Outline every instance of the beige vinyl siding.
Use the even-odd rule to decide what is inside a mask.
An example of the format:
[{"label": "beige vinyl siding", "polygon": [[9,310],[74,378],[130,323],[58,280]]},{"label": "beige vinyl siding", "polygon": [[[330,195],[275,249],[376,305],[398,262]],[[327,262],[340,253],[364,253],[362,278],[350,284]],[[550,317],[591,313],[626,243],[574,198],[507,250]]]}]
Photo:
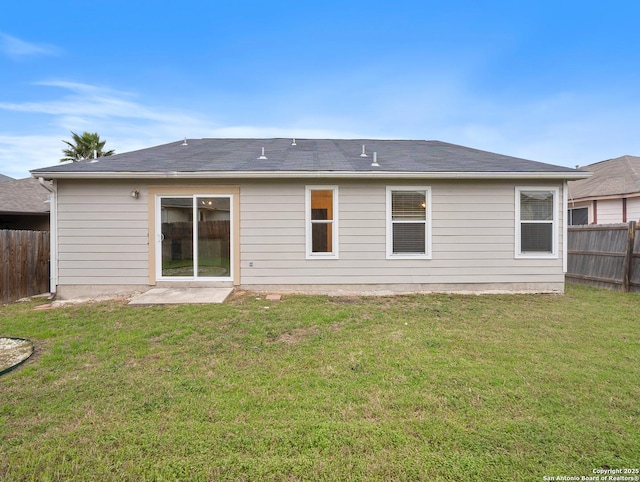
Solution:
[{"label": "beige vinyl siding", "polygon": [[[84,181],[58,180],[58,285],[148,285],[148,213],[145,189],[138,185],[123,181]],[[141,192],[138,199],[131,198],[130,193],[136,188]]]},{"label": "beige vinyl siding", "polygon": [[622,222],[623,214],[622,198],[616,199],[605,199],[597,201],[597,218],[598,224],[613,224]]},{"label": "beige vinyl siding", "polygon": [[[401,285],[436,285],[525,284],[532,287],[563,283],[562,260],[562,234],[563,212],[558,213],[558,259],[515,259],[515,186],[534,186],[558,188],[563,196],[562,182],[454,181],[343,181],[319,179],[318,180],[246,181],[234,184],[239,188],[239,282],[243,287],[283,285]],[[148,188],[145,184],[118,180],[92,181],[59,180],[58,185],[59,285],[148,285],[150,277],[149,212]],[[432,259],[386,259],[386,189],[388,185],[424,186],[431,188],[432,240]],[[306,259],[305,240],[305,186],[337,185],[338,189],[339,259]],[[171,181],[149,183],[170,188]],[[130,193],[134,189],[141,191],[138,199],[131,198]],[[203,193],[203,180],[193,189]],[[211,180],[212,187],[224,185]],[[189,183],[180,183],[187,191]]]},{"label": "beige vinyl siding", "polygon": [[[328,184],[320,180],[316,182],[284,182],[270,186],[246,183],[241,190],[241,285],[374,284],[450,283],[454,284],[487,283],[562,283],[564,278],[562,270],[562,213],[558,213],[558,259],[515,259],[515,187],[520,183],[481,181],[412,181],[405,184],[432,187],[432,259],[386,259],[386,211],[385,194],[387,185],[402,186],[397,182],[339,182],[339,259],[305,259],[304,192],[306,186]],[[559,188],[562,196],[562,184],[550,182],[539,186]],[[539,185],[528,181],[523,185],[534,186]]]},{"label": "beige vinyl siding", "polygon": [[627,220],[630,221],[640,222],[640,197],[636,197],[632,198],[627,198]]},{"label": "beige vinyl siding", "polygon": [[[613,199],[597,199],[597,224],[614,224],[623,222],[623,202],[622,198],[617,198]],[[640,221],[640,197],[629,197],[627,200],[627,221]],[[593,200],[585,201],[569,202],[569,209],[587,207],[589,210],[589,224],[594,223]]]},{"label": "beige vinyl siding", "polygon": [[293,259],[305,260],[305,195],[304,184],[284,183],[270,183],[265,185],[257,184],[242,185],[240,192],[240,232],[241,270],[244,258],[253,260],[255,256],[261,256],[265,259],[273,260],[281,265],[283,261],[289,262]]}]

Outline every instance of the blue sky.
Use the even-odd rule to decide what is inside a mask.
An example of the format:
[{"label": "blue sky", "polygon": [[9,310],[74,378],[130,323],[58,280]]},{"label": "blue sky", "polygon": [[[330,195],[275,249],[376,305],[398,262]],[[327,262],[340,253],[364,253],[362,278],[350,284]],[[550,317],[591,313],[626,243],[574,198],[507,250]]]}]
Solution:
[{"label": "blue sky", "polygon": [[98,132],[117,153],[183,139],[205,137],[306,137],[434,139],[565,166],[583,165],[627,154],[640,156],[640,41],[637,26],[640,2],[424,0],[366,1],[191,1],[175,2],[119,1],[100,2],[44,0],[4,4],[0,25],[0,173],[16,178],[29,176],[28,170],[57,164],[69,132]]}]

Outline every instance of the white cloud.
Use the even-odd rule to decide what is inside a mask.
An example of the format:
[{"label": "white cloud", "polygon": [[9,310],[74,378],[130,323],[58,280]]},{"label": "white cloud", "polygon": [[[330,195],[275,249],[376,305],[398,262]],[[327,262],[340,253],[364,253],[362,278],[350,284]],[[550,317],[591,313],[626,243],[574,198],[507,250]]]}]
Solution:
[{"label": "white cloud", "polygon": [[0,102],[0,109],[11,111],[57,116],[68,124],[67,120],[82,117],[87,118],[103,119],[112,118],[131,118],[150,121],[163,122],[193,122],[191,118],[181,113],[165,109],[152,109],[132,100],[134,95],[124,92],[87,84],[61,81],[47,81],[35,83],[39,85],[60,88],[71,92],[59,99],[40,102],[32,102],[16,103]]},{"label": "white cloud", "polygon": [[[145,105],[132,93],[89,84],[57,80],[36,82],[35,85],[58,88],[65,92],[62,96],[54,99],[35,102],[0,102],[0,110],[26,114],[34,119],[51,118],[41,130],[60,133],[58,137],[44,135],[39,137],[9,135],[0,133],[0,171],[8,175],[16,174],[16,169],[21,170],[21,176],[28,175],[24,170],[55,164],[61,156],[62,138],[69,138],[70,131],[80,133],[84,131],[97,132],[107,141],[106,147],[119,153],[178,140],[184,137],[194,138],[205,137],[297,137],[304,138],[365,137],[354,129],[327,128],[323,126],[339,126],[338,119],[320,118],[306,118],[280,126],[251,124],[224,126],[209,116],[170,108]],[[12,159],[17,157],[28,161],[26,166],[23,161],[15,168]],[[30,149],[34,144],[42,147],[37,149]]]},{"label": "white cloud", "polygon": [[56,164],[62,156],[61,150],[63,145],[60,139],[54,136],[40,135],[4,135],[0,134],[0,173],[15,178],[23,178],[29,176],[29,170]]},{"label": "white cloud", "polygon": [[0,52],[14,59],[18,59],[31,56],[55,56],[60,54],[60,49],[54,46],[46,44],[38,44],[30,43],[9,35],[0,32]]},{"label": "white cloud", "polygon": [[208,120],[183,112],[166,108],[151,107],[137,101],[133,94],[93,85],[63,81],[47,81],[35,84],[65,90],[62,96],[51,100],[19,103],[0,102],[0,110],[25,114],[30,121],[25,128],[30,132],[39,131],[40,135],[20,134],[21,128],[14,124],[12,132],[0,132],[0,173],[14,177],[25,177],[29,175],[28,170],[58,164],[64,145],[61,140],[70,138],[70,132],[98,132],[107,142],[107,148],[122,152],[180,139],[185,136],[206,135],[210,131],[211,124]]},{"label": "white cloud", "polygon": [[70,132],[98,132],[103,140],[107,141],[106,147],[120,153],[178,140],[184,137],[194,138],[205,137],[349,137],[360,137],[355,133],[332,129],[305,127],[318,125],[313,119],[306,119],[304,123],[297,122],[293,127],[249,125],[222,126],[211,118],[195,113],[181,111],[176,109],[148,106],[141,102],[131,93],[83,83],[56,80],[39,82],[34,85],[59,88],[65,91],[62,97],[50,100],[18,103],[0,102],[0,110],[25,114],[39,123],[38,131],[49,133],[36,136],[28,134],[0,133],[0,173],[15,177],[25,177],[29,175],[28,170],[57,164],[62,155],[61,151],[64,146],[61,140],[70,138]]},{"label": "white cloud", "polygon": [[[13,123],[14,133],[0,132],[0,173],[16,177],[28,176],[27,170],[57,164],[63,147],[61,140],[70,138],[70,132],[98,132],[107,142],[106,147],[119,153],[188,138],[212,137],[379,138],[404,138],[440,140],[519,157],[568,166],[582,165],[625,154],[640,154],[640,141],[636,133],[636,104],[610,103],[601,93],[587,92],[541,96],[533,99],[504,98],[496,95],[478,95],[455,83],[434,82],[421,89],[403,89],[400,83],[371,90],[349,102],[336,105],[337,98],[326,92],[322,95],[305,97],[303,90],[288,94],[288,102],[277,96],[271,97],[258,114],[248,105],[208,100],[214,107],[208,107],[203,97],[199,113],[165,105],[150,105],[134,93],[101,86],[63,80],[48,80],[34,85],[50,88],[55,97],[35,102],[0,102],[0,109],[30,123],[19,129],[17,120]],[[216,118],[218,112],[234,117],[223,123]]]}]

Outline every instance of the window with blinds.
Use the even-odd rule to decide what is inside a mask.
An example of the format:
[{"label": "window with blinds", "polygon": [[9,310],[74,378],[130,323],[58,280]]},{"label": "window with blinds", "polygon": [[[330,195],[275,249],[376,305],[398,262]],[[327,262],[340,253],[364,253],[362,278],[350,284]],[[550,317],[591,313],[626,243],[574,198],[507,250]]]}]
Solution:
[{"label": "window with blinds", "polygon": [[387,189],[388,216],[387,251],[388,257],[411,257],[424,258],[430,256],[428,235],[429,229],[429,218],[430,204],[428,188],[391,188]]},{"label": "window with blinds", "polygon": [[530,256],[556,255],[556,235],[557,189],[540,189],[516,188],[517,200],[516,208],[518,221],[517,240],[517,255],[523,257]]}]

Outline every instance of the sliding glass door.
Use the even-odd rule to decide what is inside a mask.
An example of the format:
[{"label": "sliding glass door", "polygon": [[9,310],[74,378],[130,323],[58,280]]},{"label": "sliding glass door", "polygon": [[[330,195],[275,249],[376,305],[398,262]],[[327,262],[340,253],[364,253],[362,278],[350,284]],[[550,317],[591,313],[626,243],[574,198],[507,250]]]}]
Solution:
[{"label": "sliding glass door", "polygon": [[231,196],[160,196],[157,214],[160,227],[158,258],[158,277],[162,279],[231,279]]},{"label": "sliding glass door", "polygon": [[197,238],[197,277],[231,277],[231,269],[230,202],[230,197],[196,197],[197,226],[195,230]]}]

